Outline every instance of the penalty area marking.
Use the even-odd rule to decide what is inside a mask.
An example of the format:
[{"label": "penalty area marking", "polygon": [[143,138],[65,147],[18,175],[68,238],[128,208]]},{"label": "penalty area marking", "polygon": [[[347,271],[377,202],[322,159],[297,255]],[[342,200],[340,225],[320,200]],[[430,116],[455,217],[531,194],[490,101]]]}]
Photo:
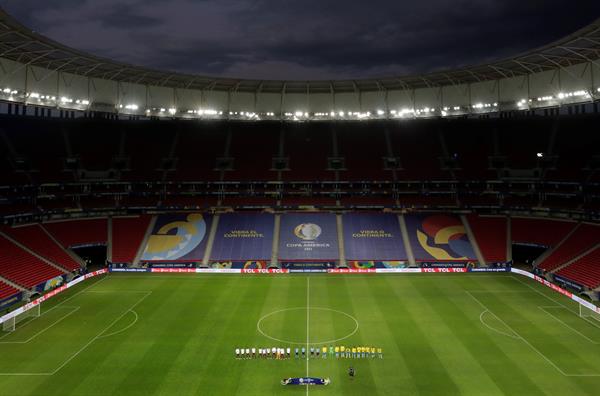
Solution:
[{"label": "penalty area marking", "polygon": [[486,310],[482,311],[479,317],[480,321],[484,326],[493,331],[502,335],[518,340],[520,340],[520,339],[517,335],[504,332],[488,324],[484,319],[484,316],[487,312],[495,317],[497,316],[489,311],[490,310],[484,309]]},{"label": "penalty area marking", "polygon": [[122,333],[130,328],[137,323],[139,317],[138,316],[137,312],[133,310],[130,310],[126,313],[130,312],[134,314],[134,321],[122,329],[121,329],[117,331],[106,334],[99,337],[96,339],[100,339],[109,337]]},{"label": "penalty area marking", "polygon": [[68,364],[71,361],[87,348],[95,341],[101,338],[105,333],[128,313],[133,311],[133,309],[141,303],[154,292],[148,290],[144,296],[143,296],[128,309],[120,315],[82,347],[61,364],[54,370],[49,372],[35,373],[28,373],[20,372],[12,373],[0,372],[0,376],[51,376],[55,374]]},{"label": "penalty area marking", "polygon": [[[63,306],[63,308],[67,308],[71,309],[71,310],[52,323],[46,327],[42,329],[24,341],[0,341],[0,344],[26,344],[41,334],[45,332],[71,315],[78,311],[81,308],[78,306]],[[15,334],[15,332],[11,332],[0,338],[4,338],[6,336]],[[46,311],[49,312],[51,311]]]},{"label": "penalty area marking", "polygon": [[261,327],[261,322],[271,316],[282,312],[293,311],[304,311],[315,310],[336,312],[350,318],[355,324],[353,331],[345,336],[335,339],[317,342],[311,341],[310,344],[315,345],[319,345],[339,342],[352,336],[359,330],[359,323],[357,319],[351,315],[345,312],[329,308],[319,307],[311,307],[307,309],[307,307],[295,307],[293,308],[287,308],[274,311],[265,315],[258,320],[257,327],[258,332],[264,336],[274,341],[296,345],[308,345],[307,342],[299,342],[281,339],[270,335],[264,332]]},{"label": "penalty area marking", "polygon": [[534,346],[516,331],[497,315],[494,313],[484,304],[471,293],[469,291],[465,291],[477,304],[494,316],[509,329],[522,341],[548,363],[556,369],[561,374],[566,377],[600,377],[600,374],[595,373],[585,374],[569,374],[565,372],[549,358],[538,349]]},{"label": "penalty area marking", "polygon": [[555,308],[561,309],[561,310],[565,309],[569,312],[573,312],[561,306],[538,306],[539,310],[540,309],[552,317],[557,321],[565,326],[575,333],[577,334],[591,343],[595,345],[596,345],[600,344],[598,342],[591,339],[562,320],[555,315],[550,312],[549,309]]}]

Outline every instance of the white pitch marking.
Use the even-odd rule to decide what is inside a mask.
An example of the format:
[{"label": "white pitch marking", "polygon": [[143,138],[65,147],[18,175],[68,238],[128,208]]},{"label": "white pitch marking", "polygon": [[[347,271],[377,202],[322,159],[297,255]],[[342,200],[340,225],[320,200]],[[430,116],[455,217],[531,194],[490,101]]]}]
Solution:
[{"label": "white pitch marking", "polygon": [[137,312],[133,310],[129,310],[128,312],[132,312],[135,316],[135,320],[127,326],[124,328],[115,332],[114,332],[100,336],[98,339],[106,338],[112,336],[119,334],[127,330],[137,323],[139,317],[138,316]]},{"label": "white pitch marking", "polygon": [[[538,306],[538,308],[545,312],[559,322],[579,335],[584,338],[591,343],[596,345],[599,344],[599,343],[591,339],[582,333],[575,329],[565,322],[556,316],[546,309],[547,308],[551,308],[553,307],[548,307]],[[557,306],[553,308],[557,308],[564,309],[563,307],[559,307]]]},{"label": "white pitch marking", "polygon": [[565,377],[600,377],[600,374],[567,374],[550,359],[535,347],[517,332],[498,316],[496,314],[489,310],[489,308],[482,303],[472,294],[468,291],[465,291],[470,297],[482,307],[487,310],[506,326],[509,329],[521,340],[551,365]]},{"label": "white pitch marking", "polygon": [[[307,354],[306,359],[306,377],[310,376],[309,375],[309,336],[310,304],[309,294],[310,290],[310,286],[309,279],[311,279],[307,276],[307,290],[306,297],[307,295],[306,309],[307,313],[306,320],[307,323],[306,328],[306,350]],[[306,389],[306,394],[307,396],[309,392],[308,389],[308,385],[305,385]]]},{"label": "white pitch marking", "polygon": [[487,309],[483,311],[482,311],[479,317],[480,321],[484,326],[493,331],[502,335],[518,340],[519,338],[513,334],[506,333],[491,326],[486,323],[483,319],[484,314],[486,313],[490,313]]},{"label": "white pitch marking", "polygon": [[[69,307],[71,306],[66,306],[64,307],[69,308],[73,309],[73,310],[69,312],[48,326],[39,331],[28,339],[24,341],[4,341],[0,342],[0,344],[24,344],[28,343],[39,335],[45,332],[55,325],[57,324],[79,310],[81,308],[78,306]],[[12,333],[8,333],[11,334],[15,334],[14,332]]]},{"label": "white pitch marking", "polygon": [[98,339],[127,313],[132,310],[149,296],[152,294],[152,291],[148,291],[146,295],[141,298],[131,307],[118,317],[99,333],[87,343],[64,362],[53,371],[49,372],[41,373],[0,373],[0,376],[51,376],[55,374],[59,371],[65,366],[94,342]]},{"label": "white pitch marking", "polygon": [[556,304],[558,304],[562,307],[566,309],[574,314],[578,317],[596,327],[600,328],[597,324],[592,322],[586,318],[585,317],[581,317],[578,312],[571,309],[565,305],[558,301],[557,301],[545,294],[536,289],[529,284],[525,282],[524,282],[519,278],[513,276],[512,278],[522,284],[526,286],[532,290],[537,293]]},{"label": "white pitch marking", "polygon": [[[107,276],[103,278],[92,284],[80,291],[69,297],[64,300],[41,313],[39,317],[36,317],[31,320],[30,320],[23,324],[20,328],[22,328],[28,324],[31,323],[40,317],[49,312],[60,306],[66,302],[72,299],[82,293],[87,291],[92,287],[105,280],[109,276]],[[9,334],[3,335],[5,336],[0,337],[0,339],[5,337]],[[40,305],[40,309],[41,311],[41,307]]]},{"label": "white pitch marking", "polygon": [[[305,345],[305,342],[299,342],[286,340],[278,338],[271,336],[263,331],[261,327],[262,321],[267,318],[278,313],[283,312],[295,310],[306,310],[306,307],[294,307],[292,308],[286,308],[274,311],[267,314],[260,318],[257,322],[257,331],[264,336],[274,341],[296,345]],[[357,319],[351,315],[345,312],[329,308],[319,307],[314,307],[310,307],[311,310],[317,310],[330,311],[338,313],[346,316],[351,319],[355,322],[355,327],[353,331],[347,335],[343,337],[336,339],[316,342],[312,341],[312,345],[333,344],[348,338],[352,336],[357,332],[359,328],[359,324]]]}]

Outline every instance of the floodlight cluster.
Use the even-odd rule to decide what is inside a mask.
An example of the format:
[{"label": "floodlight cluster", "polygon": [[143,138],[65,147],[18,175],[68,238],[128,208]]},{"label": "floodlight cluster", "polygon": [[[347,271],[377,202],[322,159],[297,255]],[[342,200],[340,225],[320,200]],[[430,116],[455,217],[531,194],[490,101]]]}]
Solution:
[{"label": "floodlight cluster", "polygon": [[[495,112],[499,110],[511,110],[515,108],[515,102],[491,103],[477,102],[470,105],[434,107],[423,107],[387,109],[378,108],[358,111],[339,109],[332,109],[328,111],[312,112],[301,109],[279,113],[269,111],[265,112],[251,111],[226,111],[214,108],[180,109],[174,106],[167,108],[149,108],[144,109],[139,104],[133,103],[118,104],[115,109],[120,113],[131,115],[145,114],[147,116],[219,119],[225,118],[247,120],[280,119],[299,121],[326,119],[355,120],[441,117]],[[78,99],[65,95],[61,96],[49,95],[34,91],[30,92],[21,91],[8,87],[0,88],[0,99],[8,101],[70,109],[85,110],[89,109],[91,103],[90,99]],[[520,99],[516,104],[516,108],[522,110],[583,102],[594,100],[600,98],[600,87],[595,90],[580,90],[569,92],[561,92],[551,95]]]}]

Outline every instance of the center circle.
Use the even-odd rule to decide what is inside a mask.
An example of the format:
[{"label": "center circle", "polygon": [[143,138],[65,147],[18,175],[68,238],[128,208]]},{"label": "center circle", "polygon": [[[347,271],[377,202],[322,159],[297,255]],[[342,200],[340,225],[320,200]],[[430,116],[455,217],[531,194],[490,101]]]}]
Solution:
[{"label": "center circle", "polygon": [[[299,345],[314,344],[312,345],[327,344],[332,344],[348,338],[355,334],[358,330],[359,324],[356,318],[345,312],[329,308],[317,307],[296,307],[294,308],[287,308],[274,311],[265,315],[258,320],[257,327],[258,332],[267,338],[275,341],[290,344]],[[300,332],[304,338],[308,330],[308,343],[306,339],[288,339],[276,336],[277,334],[282,332],[281,325],[286,323],[290,314],[294,316],[293,323],[296,329],[308,329]],[[311,328],[324,322],[325,321],[333,322],[333,326],[327,326],[311,332]],[[331,328],[339,328],[348,329],[340,337],[335,334],[336,330]]]}]

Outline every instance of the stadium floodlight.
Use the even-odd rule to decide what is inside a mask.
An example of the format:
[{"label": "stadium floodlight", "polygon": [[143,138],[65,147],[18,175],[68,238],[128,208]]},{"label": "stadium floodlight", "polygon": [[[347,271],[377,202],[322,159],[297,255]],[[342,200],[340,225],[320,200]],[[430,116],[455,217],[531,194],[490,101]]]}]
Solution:
[{"label": "stadium floodlight", "polygon": [[73,101],[73,99],[66,97],[64,97],[64,96],[60,98],[60,101],[63,103],[72,103]]},{"label": "stadium floodlight", "polygon": [[13,91],[9,88],[5,88],[3,91],[3,93],[8,94],[9,94]]},{"label": "stadium floodlight", "polygon": [[541,152],[537,152],[539,153],[536,153],[537,158],[543,158],[544,156],[545,155]]},{"label": "stadium floodlight", "polygon": [[445,117],[445,115],[446,117],[448,113],[444,110],[442,110],[441,115]]},{"label": "stadium floodlight", "polygon": [[302,117],[304,113],[301,111],[297,111],[293,114],[297,117]]},{"label": "stadium floodlight", "polygon": [[32,98],[38,98],[38,99],[40,98],[40,94],[36,92],[31,92],[30,94],[29,92],[29,97]]},{"label": "stadium floodlight", "polygon": [[169,108],[168,112],[170,112],[168,113],[172,115],[176,114],[177,110],[174,108]]},{"label": "stadium floodlight", "polygon": [[137,104],[129,104],[125,106],[125,109],[135,111],[137,111],[139,107]]},{"label": "stadium floodlight", "polygon": [[83,105],[88,105],[90,104],[89,100],[82,100],[81,103]]}]

